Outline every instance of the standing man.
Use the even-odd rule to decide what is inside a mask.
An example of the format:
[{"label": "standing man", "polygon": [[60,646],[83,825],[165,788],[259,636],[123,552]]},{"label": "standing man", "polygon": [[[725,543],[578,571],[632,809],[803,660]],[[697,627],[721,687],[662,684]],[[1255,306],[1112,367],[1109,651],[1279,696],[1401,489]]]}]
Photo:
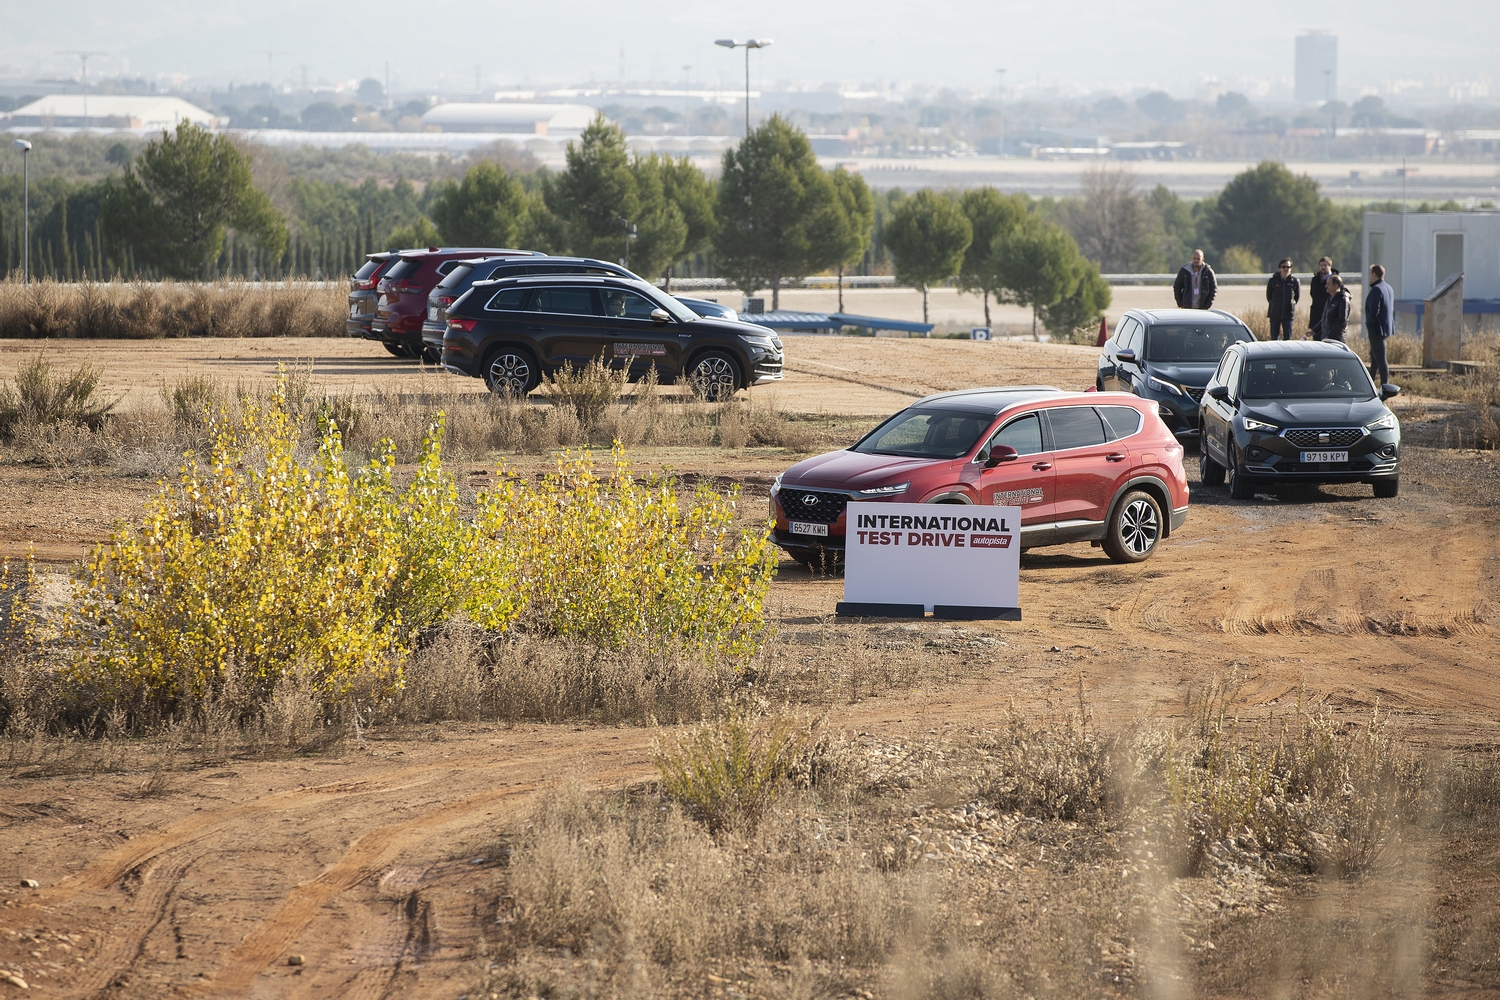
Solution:
[{"label": "standing man", "polygon": [[1210,309],[1216,294],[1216,280],[1213,270],[1206,264],[1202,249],[1195,249],[1192,253],[1191,262],[1180,269],[1174,283],[1174,296],[1179,308],[1198,309]]},{"label": "standing man", "polygon": [[1390,382],[1386,354],[1386,340],[1393,332],[1394,293],[1390,286],[1383,281],[1385,270],[1381,264],[1375,264],[1370,267],[1370,287],[1364,302],[1364,319],[1370,346],[1370,373],[1380,387]]},{"label": "standing man", "polygon": [[1344,287],[1341,277],[1336,274],[1330,274],[1326,282],[1327,292],[1325,307],[1320,319],[1319,340],[1324,340],[1344,342],[1351,305],[1350,297]]},{"label": "standing man", "polygon": [[1284,258],[1279,262],[1277,271],[1268,281],[1266,291],[1271,340],[1290,340],[1297,305],[1300,300],[1300,282],[1292,273],[1292,262],[1290,258]]},{"label": "standing man", "polygon": [[1310,279],[1309,288],[1310,302],[1309,331],[1313,340],[1322,340],[1325,336],[1322,319],[1330,291],[1328,286],[1329,278],[1340,273],[1332,264],[1331,258],[1325,255],[1319,259],[1317,271]]}]

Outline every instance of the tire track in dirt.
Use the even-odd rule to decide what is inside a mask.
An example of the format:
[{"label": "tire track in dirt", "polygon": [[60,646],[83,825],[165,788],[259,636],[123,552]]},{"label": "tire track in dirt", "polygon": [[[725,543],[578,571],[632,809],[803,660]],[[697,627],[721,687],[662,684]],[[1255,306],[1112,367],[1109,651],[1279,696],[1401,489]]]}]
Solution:
[{"label": "tire track in dirt", "polygon": [[[334,897],[373,877],[398,858],[402,851],[435,836],[446,826],[468,820],[474,814],[508,800],[530,796],[545,784],[541,780],[471,795],[410,820],[379,827],[359,837],[333,866],[316,878],[293,889],[276,912],[248,934],[230,954],[226,962],[209,980],[179,990],[182,996],[243,997],[263,970],[288,952],[300,933]],[[644,766],[591,774],[587,782],[594,787],[612,787],[644,774]],[[366,988],[375,985],[367,974],[356,976]],[[400,954],[391,957],[393,972],[400,958]]]},{"label": "tire track in dirt", "polygon": [[108,997],[122,978],[141,956],[147,941],[166,916],[174,891],[187,871],[202,857],[201,851],[164,859],[142,872],[139,866],[126,872],[124,878],[128,880],[133,873],[139,875],[129,907],[120,907],[99,950],[70,987],[74,995],[101,998]]}]

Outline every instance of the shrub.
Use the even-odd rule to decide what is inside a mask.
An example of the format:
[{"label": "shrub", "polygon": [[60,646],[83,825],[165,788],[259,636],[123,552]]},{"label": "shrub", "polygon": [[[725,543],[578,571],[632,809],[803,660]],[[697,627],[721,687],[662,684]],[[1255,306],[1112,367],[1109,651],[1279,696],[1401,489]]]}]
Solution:
[{"label": "shrub", "polygon": [[1080,820],[1097,817],[1113,804],[1112,743],[1100,737],[1084,721],[1071,719],[1055,730],[1034,727],[1019,716],[1013,715],[1007,728],[994,739],[990,748],[992,767],[981,783],[981,796],[998,808],[1044,819]]},{"label": "shrub", "polygon": [[118,403],[118,399],[105,401],[98,393],[103,371],[86,363],[65,376],[56,376],[44,353],[39,353],[19,367],[13,388],[9,383],[0,384],[0,434],[10,436],[19,425],[73,424],[97,430]]},{"label": "shrub", "polygon": [[653,747],[653,760],[659,773],[663,792],[677,801],[713,832],[753,829],[790,774],[809,738],[809,731],[799,727],[790,716],[759,718],[735,708],[719,721],[704,724],[671,741],[658,741]]},{"label": "shrub", "polygon": [[582,367],[563,365],[547,378],[548,393],[556,405],[570,407],[575,413],[582,428],[586,431],[595,427],[609,405],[617,401],[623,393],[627,380],[627,371],[604,364],[600,358],[595,357]]}]

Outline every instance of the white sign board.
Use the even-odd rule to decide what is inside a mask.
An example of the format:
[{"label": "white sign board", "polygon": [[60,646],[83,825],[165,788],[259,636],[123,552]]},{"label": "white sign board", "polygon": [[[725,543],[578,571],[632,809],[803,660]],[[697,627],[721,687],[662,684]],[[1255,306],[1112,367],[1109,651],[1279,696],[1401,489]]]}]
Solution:
[{"label": "white sign board", "polygon": [[947,617],[1019,618],[1020,507],[870,502],[849,502],[846,517],[844,599],[843,614],[860,614],[859,606],[907,606]]}]

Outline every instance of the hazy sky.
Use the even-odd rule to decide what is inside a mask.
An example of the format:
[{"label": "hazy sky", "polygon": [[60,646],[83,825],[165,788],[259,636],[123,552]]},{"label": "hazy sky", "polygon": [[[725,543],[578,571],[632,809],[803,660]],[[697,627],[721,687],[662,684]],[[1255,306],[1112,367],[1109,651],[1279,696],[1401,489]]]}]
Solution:
[{"label": "hazy sky", "polygon": [[713,39],[735,34],[773,37],[776,46],[753,56],[755,82],[782,80],[910,81],[967,87],[994,87],[1001,66],[1008,86],[1070,80],[1093,89],[1159,85],[1184,96],[1210,75],[1232,85],[1239,78],[1291,77],[1293,36],[1311,28],[1339,35],[1342,97],[1357,96],[1358,87],[1392,79],[1480,79],[1494,71],[1500,24],[1495,0],[1450,0],[1439,8],[1385,0],[1326,0],[1320,3],[1163,4],[1136,0],[932,0],[922,3],[767,0],[755,5],[708,0],[690,3],[505,0],[406,0],[259,0],[249,4],[204,0],[70,0],[66,3],[3,0],[8,13],[0,21],[0,63],[31,72],[76,73],[77,60],[55,54],[60,50],[101,49],[89,72],[113,75],[127,58],[132,75],[183,73],[217,82],[266,80],[266,49],[272,49],[277,82],[292,82],[304,62],[313,82],[382,75],[388,59],[396,89],[472,85],[476,62],[486,86],[619,79],[622,59],[628,79],[681,80],[688,64],[695,82],[735,84],[743,70],[742,55],[713,47]]}]

